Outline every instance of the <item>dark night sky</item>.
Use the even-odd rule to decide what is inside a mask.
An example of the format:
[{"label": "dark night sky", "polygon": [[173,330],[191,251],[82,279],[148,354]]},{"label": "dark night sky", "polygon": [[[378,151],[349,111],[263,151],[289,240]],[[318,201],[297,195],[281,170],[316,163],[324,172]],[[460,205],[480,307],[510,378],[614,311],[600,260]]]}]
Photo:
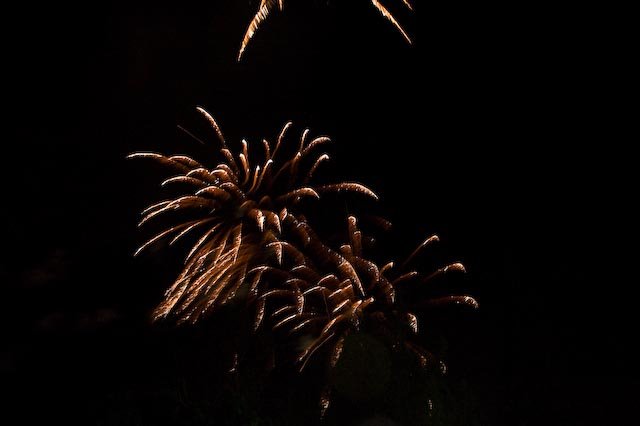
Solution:
[{"label": "dark night sky", "polygon": [[[230,140],[275,135],[286,120],[333,137],[336,174],[369,184],[382,196],[381,208],[396,224],[400,242],[412,245],[434,231],[444,239],[443,259],[462,259],[470,270],[465,284],[481,303],[481,311],[452,321],[449,360],[451,373],[467,379],[480,403],[481,425],[627,424],[625,414],[635,403],[640,376],[631,351],[636,332],[631,325],[638,295],[636,279],[628,278],[636,263],[624,244],[632,240],[626,225],[632,160],[625,150],[620,125],[629,116],[609,97],[617,91],[614,54],[601,36],[603,22],[580,9],[541,4],[416,1],[416,15],[398,14],[416,43],[410,47],[366,1],[287,1],[285,13],[276,13],[257,35],[240,65],[234,59],[255,2],[212,1],[158,2],[24,5],[4,16],[14,24],[4,28],[4,105],[10,116],[5,124],[2,222],[6,225],[0,269],[3,284],[0,371],[8,380],[11,406],[24,402],[67,418],[88,402],[102,399],[117,382],[143,386],[161,365],[150,348],[161,346],[146,319],[177,266],[174,253],[164,252],[135,261],[130,255],[143,236],[134,228],[140,208],[159,197],[157,173],[141,164],[131,165],[123,157],[134,150],[193,152],[195,144],[176,130],[176,124],[196,125],[195,105],[202,105],[215,115]],[[381,169],[391,169],[395,173],[383,178]]]}]

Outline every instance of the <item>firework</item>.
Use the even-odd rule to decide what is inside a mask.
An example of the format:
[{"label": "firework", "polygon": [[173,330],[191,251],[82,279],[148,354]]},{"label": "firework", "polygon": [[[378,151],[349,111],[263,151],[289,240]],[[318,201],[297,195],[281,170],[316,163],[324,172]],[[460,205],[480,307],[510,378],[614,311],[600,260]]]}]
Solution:
[{"label": "firework", "polygon": [[[256,149],[243,139],[239,152],[234,154],[228,147],[218,124],[203,108],[197,109],[209,123],[220,145],[219,163],[212,169],[191,158],[181,155],[167,156],[156,153],[134,153],[129,158],[144,158],[156,161],[175,173],[161,184],[181,186],[185,192],[178,197],[156,203],[143,211],[140,225],[153,221],[165,222],[173,218],[176,222],[144,243],[135,254],[162,240],[171,245],[189,235],[195,242],[186,256],[183,269],[153,314],[153,319],[173,319],[180,323],[196,323],[232,300],[240,300],[252,309],[254,331],[266,327],[286,339],[305,337],[306,345],[293,356],[300,372],[321,352],[329,357],[331,369],[340,358],[345,337],[360,328],[362,322],[372,322],[381,327],[401,322],[411,336],[420,330],[417,313],[401,308],[396,301],[396,291],[423,285],[447,273],[465,271],[461,263],[452,263],[426,275],[410,267],[425,248],[439,240],[435,235],[428,238],[396,267],[393,261],[381,267],[365,254],[372,237],[362,233],[357,216],[349,215],[345,222],[346,237],[341,244],[332,247],[322,239],[302,212],[304,203],[319,202],[327,192],[377,199],[378,195],[364,185],[354,182],[312,185],[314,173],[329,156],[320,149],[331,141],[326,135],[310,139],[308,130],[304,131],[298,143],[285,149],[285,137],[292,124],[286,124],[273,144],[265,139]],[[468,295],[449,295],[419,301],[414,305],[419,311],[448,304],[477,307],[476,301]],[[445,367],[432,354],[408,338],[401,343],[425,366]],[[330,391],[325,389],[320,400],[323,412],[329,407]],[[373,220],[385,228],[389,227],[388,221],[380,218]]]},{"label": "firework", "polygon": [[[246,48],[263,22],[268,18],[273,9],[278,8],[281,12],[284,7],[284,0],[260,0],[260,4],[258,10],[253,17],[248,26],[243,38],[238,56],[238,61],[240,61]],[[412,43],[411,39],[403,28],[395,18],[393,14],[378,0],[371,0],[372,5],[381,13],[383,17],[390,21],[394,26],[402,35],[409,44]],[[409,0],[400,0],[408,10],[413,11],[413,8]]]}]

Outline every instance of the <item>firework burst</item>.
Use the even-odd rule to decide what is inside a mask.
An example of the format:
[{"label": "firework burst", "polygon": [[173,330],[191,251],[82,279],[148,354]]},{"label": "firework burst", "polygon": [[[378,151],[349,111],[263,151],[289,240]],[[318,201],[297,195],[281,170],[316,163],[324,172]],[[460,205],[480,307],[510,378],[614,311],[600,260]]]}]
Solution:
[{"label": "firework burst", "polygon": [[[388,262],[381,267],[365,254],[373,239],[361,231],[357,216],[349,215],[345,223],[346,237],[338,246],[331,246],[322,239],[301,211],[304,202],[315,202],[327,193],[346,193],[377,200],[378,196],[364,185],[354,182],[312,185],[314,174],[329,157],[322,149],[331,140],[324,135],[311,139],[307,128],[295,145],[285,149],[285,137],[291,126],[291,121],[283,127],[274,144],[264,139],[255,150],[244,139],[237,155],[229,149],[218,124],[203,108],[197,108],[210,125],[220,144],[220,163],[210,168],[187,156],[167,156],[156,153],[134,153],[128,158],[147,158],[158,162],[175,173],[161,185],[180,185],[185,191],[181,196],[159,202],[145,209],[140,224],[188,214],[189,220],[182,219],[143,244],[135,254],[163,240],[171,244],[190,235],[194,242],[186,257],[183,269],[153,314],[154,319],[174,319],[179,323],[195,323],[231,301],[240,300],[252,309],[254,331],[266,327],[286,339],[298,339],[307,343],[294,355],[298,370],[302,371],[312,359],[322,353],[329,358],[329,368],[333,368],[340,358],[345,337],[359,329],[363,323],[372,323],[378,328],[392,328],[390,324],[402,323],[409,335],[417,335],[419,328],[417,314],[398,305],[395,292],[425,284],[447,273],[465,271],[462,263],[452,263],[426,275],[410,267],[424,249],[440,240],[434,235],[426,239],[401,263]],[[421,311],[446,304],[461,304],[477,308],[476,300],[467,295],[447,295],[419,301],[414,308]],[[409,337],[399,342],[409,351],[415,354],[421,365],[444,369],[443,364]],[[330,393],[328,388],[321,394],[322,413],[329,407]],[[385,228],[391,224],[379,217],[377,221]]]},{"label": "firework burst", "polygon": [[[274,9],[278,8],[281,12],[284,7],[284,0],[260,0],[259,7],[249,24],[243,38],[238,56],[238,61],[240,61],[245,50],[261,25],[269,16]],[[411,39],[403,28],[393,15],[381,1],[377,0],[371,0],[372,5],[380,12],[382,16],[391,22],[394,26],[402,35],[409,44],[412,43]],[[409,0],[401,0],[402,4],[409,10],[413,12],[413,8]]]}]

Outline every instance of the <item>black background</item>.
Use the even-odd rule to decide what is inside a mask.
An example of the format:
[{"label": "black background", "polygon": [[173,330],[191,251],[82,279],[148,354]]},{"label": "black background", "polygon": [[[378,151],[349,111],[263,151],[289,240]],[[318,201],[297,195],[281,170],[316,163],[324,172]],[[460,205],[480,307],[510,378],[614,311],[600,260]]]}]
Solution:
[{"label": "black background", "polygon": [[417,2],[413,16],[394,8],[416,42],[410,47],[367,1],[290,1],[261,28],[240,64],[235,61],[242,34],[257,5],[233,0],[163,4],[157,2],[61,4],[26,4],[4,15],[4,88],[3,195],[2,313],[0,367],[18,425],[31,416],[74,418],[118,389],[148,387],[163,365],[162,343],[148,323],[148,315],[177,268],[176,253],[164,252],[134,260],[131,255],[143,235],[134,227],[141,208],[159,197],[157,172],[123,160],[131,151],[193,152],[194,143],[176,130],[176,124],[195,126],[199,119],[193,108],[201,104],[215,116],[229,139],[273,137],[287,119],[332,138],[336,174],[367,183],[382,196],[382,209],[398,226],[399,237],[410,246],[435,231],[444,239],[443,258],[465,261],[469,271],[466,283],[481,305],[479,312],[452,322],[448,357],[451,374],[466,379],[477,402],[479,425],[634,424],[626,415],[637,399],[638,372],[631,351],[637,332],[632,328],[637,296],[631,233],[624,222],[634,192],[625,188],[634,169],[620,124],[629,116],[611,96],[619,91],[613,53],[603,35],[607,18],[582,7],[508,2]]}]

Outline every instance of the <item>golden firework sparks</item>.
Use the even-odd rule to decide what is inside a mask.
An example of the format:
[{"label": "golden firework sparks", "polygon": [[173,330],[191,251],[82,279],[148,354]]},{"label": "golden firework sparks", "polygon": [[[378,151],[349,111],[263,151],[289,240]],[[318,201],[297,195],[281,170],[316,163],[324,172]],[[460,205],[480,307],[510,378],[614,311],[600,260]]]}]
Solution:
[{"label": "golden firework sparks", "polygon": [[[237,60],[240,61],[247,47],[263,22],[267,20],[273,9],[278,5],[280,11],[284,10],[284,0],[261,0],[257,11],[251,20],[245,32],[238,55]],[[385,18],[397,29],[409,44],[412,44],[412,40],[391,12],[378,0],[371,0],[373,7],[377,9],[381,14]],[[408,0],[400,0],[408,10],[413,11],[413,7]]]},{"label": "golden firework sparks", "polygon": [[[318,354],[327,354],[332,369],[339,360],[346,336],[372,317],[380,324],[402,323],[413,336],[419,329],[418,311],[448,305],[461,305],[477,308],[477,301],[468,295],[452,295],[419,300],[411,313],[396,303],[396,291],[422,285],[451,272],[465,272],[464,265],[456,262],[424,275],[415,270],[406,269],[422,252],[424,248],[440,240],[435,235],[426,239],[396,268],[394,261],[380,266],[365,254],[367,237],[360,228],[361,221],[353,214],[346,219],[346,238],[335,248],[324,241],[302,213],[304,201],[318,204],[326,193],[359,194],[378,201],[378,196],[369,188],[355,181],[315,185],[310,182],[319,163],[328,160],[328,155],[320,149],[330,139],[325,136],[310,138],[308,128],[303,131],[293,154],[285,159],[285,136],[292,123],[286,123],[272,147],[266,138],[255,148],[247,141],[242,139],[240,152],[235,154],[229,149],[218,124],[203,108],[197,108],[210,125],[219,145],[220,163],[210,168],[185,155],[166,156],[156,153],[135,153],[128,157],[154,160],[174,174],[162,182],[162,186],[172,185],[185,191],[174,199],[158,202],[143,210],[140,225],[162,220],[176,222],[141,245],[136,255],[152,245],[166,240],[170,244],[191,237],[196,241],[186,256],[183,269],[153,313],[154,320],[172,319],[179,323],[196,323],[234,299],[243,302],[253,309],[253,330],[266,327],[285,339],[305,338],[306,344],[294,355],[300,371]],[[442,368],[434,355],[410,340],[403,343],[424,366],[435,365]],[[322,413],[330,406],[330,389],[324,389],[321,399]],[[371,221],[386,230],[391,223],[374,216]]]}]

